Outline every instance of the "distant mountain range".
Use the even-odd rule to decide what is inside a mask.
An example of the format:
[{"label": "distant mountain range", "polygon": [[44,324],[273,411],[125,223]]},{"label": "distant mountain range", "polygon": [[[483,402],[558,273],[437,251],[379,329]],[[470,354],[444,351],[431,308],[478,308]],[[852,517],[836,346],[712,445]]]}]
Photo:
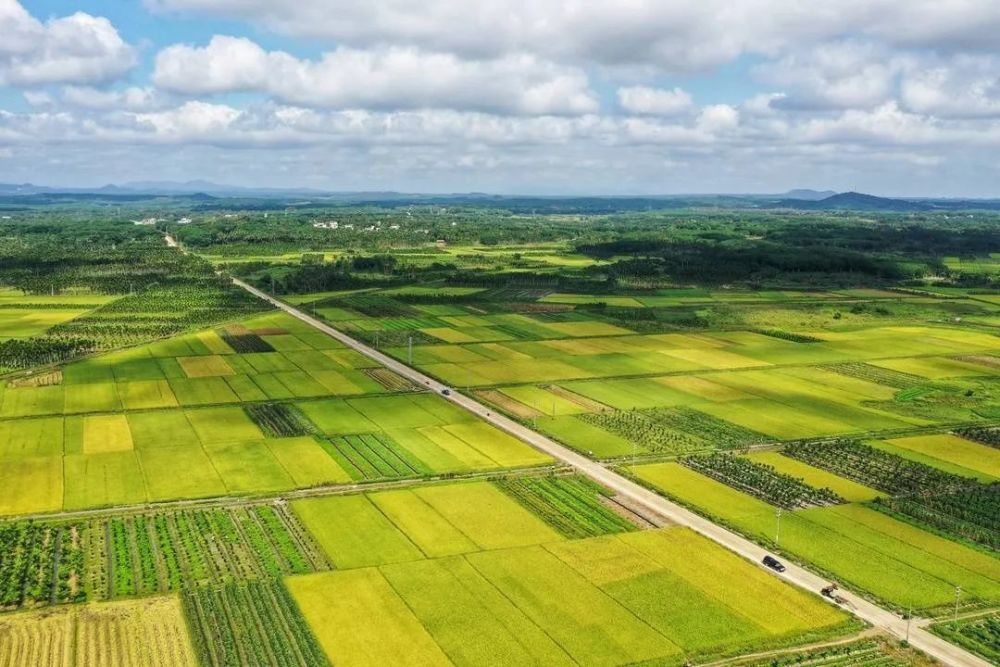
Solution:
[{"label": "distant mountain range", "polygon": [[395,207],[424,204],[455,205],[486,205],[528,212],[607,212],[689,208],[782,209],[809,211],[918,212],[972,210],[1000,210],[1000,199],[888,198],[853,192],[840,193],[807,189],[796,189],[777,195],[745,194],[634,196],[517,196],[480,193],[428,194],[385,191],[363,192],[336,192],[305,188],[261,188],[224,185],[202,180],[184,182],[160,181],[140,181],[94,188],[63,188],[22,184],[0,184],[0,204],[9,207],[71,201],[146,202],[153,200],[176,200],[177,204],[197,204],[205,208],[247,208],[276,209],[292,206],[328,206],[366,204]]}]

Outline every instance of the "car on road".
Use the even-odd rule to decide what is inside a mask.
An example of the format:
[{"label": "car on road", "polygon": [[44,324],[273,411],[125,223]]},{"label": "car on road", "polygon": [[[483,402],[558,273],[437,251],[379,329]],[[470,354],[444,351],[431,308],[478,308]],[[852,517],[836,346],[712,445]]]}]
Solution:
[{"label": "car on road", "polygon": [[442,389],[441,391],[442,395],[447,396],[449,396],[451,393],[449,389]]},{"label": "car on road", "polygon": [[767,554],[762,561],[765,566],[777,572],[783,572],[787,569],[782,563],[775,558]]}]

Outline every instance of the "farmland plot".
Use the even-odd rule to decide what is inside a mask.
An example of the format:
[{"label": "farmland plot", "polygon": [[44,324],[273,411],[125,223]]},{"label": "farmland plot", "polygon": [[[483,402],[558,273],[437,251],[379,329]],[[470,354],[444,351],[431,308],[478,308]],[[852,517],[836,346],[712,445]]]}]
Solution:
[{"label": "farmland plot", "polygon": [[196,667],[198,663],[190,642],[178,600],[174,597],[157,597],[134,601],[107,603],[0,617],[0,665],[31,665],[41,667],[128,667],[134,665],[154,667]]},{"label": "farmland plot", "polygon": [[[846,624],[846,616],[809,595],[795,590],[683,528],[477,552],[426,560],[420,559],[287,579],[288,586],[331,662],[365,665],[386,663],[475,665],[493,661],[557,664],[617,664],[643,660],[673,660],[688,655],[725,653],[836,632]],[[698,554],[698,563],[690,562],[690,554]],[[700,613],[689,614],[694,604]]]},{"label": "farmland plot", "polygon": [[[853,505],[803,510],[784,514],[781,519],[780,549],[813,564],[844,582],[871,593],[888,603],[903,607],[910,605],[915,609],[934,609],[954,602],[954,585],[961,584],[966,603],[995,603],[1000,600],[1000,581],[995,578],[998,560],[994,557],[929,533],[870,509]],[[633,470],[638,477],[666,494],[759,540],[770,543],[774,539],[777,525],[775,507],[676,464],[637,465]]]}]

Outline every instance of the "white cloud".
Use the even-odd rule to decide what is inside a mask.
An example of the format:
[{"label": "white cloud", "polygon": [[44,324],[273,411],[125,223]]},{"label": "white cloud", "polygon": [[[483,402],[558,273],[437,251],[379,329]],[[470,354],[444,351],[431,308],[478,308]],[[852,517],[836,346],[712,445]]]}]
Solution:
[{"label": "white cloud", "polygon": [[739,126],[740,118],[738,110],[728,105],[722,104],[706,106],[697,117],[697,127],[703,131],[710,134],[720,134],[730,132],[734,130]]},{"label": "white cloud", "polygon": [[905,107],[915,112],[943,117],[960,118],[1000,118],[1000,56],[960,56],[947,61],[926,63],[923,67],[913,68],[904,75],[901,87],[900,98]]},{"label": "white cloud", "polygon": [[135,51],[120,36],[108,19],[79,12],[67,17],[53,18],[43,23],[34,18],[15,0],[0,0],[0,84],[19,86],[32,86],[56,83],[97,83],[116,79],[133,67],[136,61]]},{"label": "white cloud", "polygon": [[643,86],[620,87],[617,92],[619,103],[625,110],[636,114],[659,115],[669,116],[682,114],[690,110],[693,106],[693,101],[689,93],[678,87],[671,89],[662,89]]},{"label": "white cloud", "polygon": [[285,34],[325,39],[354,46],[375,44],[416,45],[426,49],[493,57],[510,53],[535,53],[547,59],[595,62],[608,65],[651,65],[670,71],[705,70],[747,53],[770,55],[788,48],[805,47],[851,34],[894,46],[994,50],[1000,26],[1000,4],[993,0],[834,0],[820,3],[813,0],[702,0],[693,3],[668,0],[630,0],[626,2],[567,2],[563,0],[395,0],[391,2],[340,0],[332,10],[328,0],[298,0],[293,3],[277,3],[272,0],[145,0],[152,8],[205,13],[250,20]]},{"label": "white cloud", "polygon": [[755,73],[769,83],[783,88],[788,94],[776,104],[786,108],[810,110],[829,109],[874,108],[884,103],[894,95],[897,76],[903,64],[898,57],[894,57],[882,47],[869,43],[843,41],[816,46],[811,49],[790,53],[779,59],[756,67]]},{"label": "white cloud", "polygon": [[598,104],[582,71],[548,63],[529,55],[511,55],[495,60],[463,60],[452,54],[424,52],[410,47],[363,50],[341,47],[314,61],[300,59],[281,51],[266,51],[249,39],[216,35],[206,47],[174,45],[158,53],[153,80],[158,87],[177,93],[204,94],[238,91],[260,91],[286,103],[306,106],[340,108],[450,108],[530,114],[575,114],[596,111]]},{"label": "white cloud", "polygon": [[130,87],[123,90],[106,90],[98,88],[82,86],[68,86],[62,89],[61,96],[62,100],[73,106],[92,109],[138,111],[155,109],[167,105],[168,101],[155,89],[148,87]]}]

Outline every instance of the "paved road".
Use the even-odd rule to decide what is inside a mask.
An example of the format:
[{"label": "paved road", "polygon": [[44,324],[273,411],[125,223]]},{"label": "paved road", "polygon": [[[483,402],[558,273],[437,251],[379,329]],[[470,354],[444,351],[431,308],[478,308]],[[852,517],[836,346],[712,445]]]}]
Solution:
[{"label": "paved road", "polygon": [[[758,565],[767,552],[762,547],[672,502],[592,460],[496,412],[492,409],[420,372],[238,279],[234,279],[235,284],[399,374],[439,394],[447,388],[451,394],[445,398],[547,454],[569,465],[632,501],[681,525],[686,526]],[[933,635],[919,626],[927,624],[925,619],[913,619],[909,634],[912,645],[945,663],[957,667],[989,667],[989,663]],[[844,608],[866,621],[902,639],[907,635],[907,622],[895,614],[851,593],[844,591],[840,594],[848,601]],[[801,567],[788,563],[786,572],[774,575],[816,594],[830,582]]]}]

